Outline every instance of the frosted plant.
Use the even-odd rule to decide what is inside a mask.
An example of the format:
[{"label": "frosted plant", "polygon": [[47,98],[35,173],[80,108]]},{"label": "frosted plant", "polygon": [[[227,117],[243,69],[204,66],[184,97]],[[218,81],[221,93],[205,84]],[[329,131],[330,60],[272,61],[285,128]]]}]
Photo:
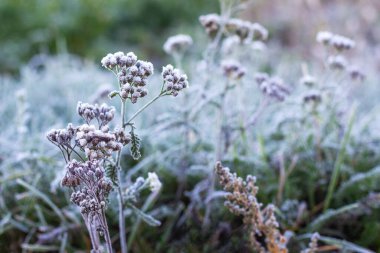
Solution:
[{"label": "frosted plant", "polygon": [[[118,96],[121,103],[121,121],[118,127],[111,129],[110,124],[113,120],[116,112],[115,108],[106,104],[93,104],[78,102],[77,113],[86,123],[79,126],[74,126],[70,123],[65,129],[53,129],[47,133],[47,138],[60,149],[66,162],[66,173],[62,180],[62,185],[74,189],[70,200],[79,207],[89,233],[92,244],[92,252],[97,253],[102,251],[100,236],[104,236],[108,253],[112,252],[112,244],[105,215],[108,203],[108,196],[113,189],[117,189],[119,209],[119,224],[121,248],[121,252],[127,253],[126,234],[124,211],[127,206],[150,225],[155,226],[161,224],[150,216],[144,213],[135,206],[140,191],[148,187],[156,197],[161,187],[161,183],[155,173],[148,173],[148,179],[138,178],[134,184],[127,186],[122,180],[121,163],[123,147],[130,145],[130,151],[133,159],[139,159],[141,155],[139,150],[140,144],[140,138],[136,135],[133,120],[145,109],[160,97],[171,95],[176,97],[179,92],[188,86],[187,76],[170,65],[164,67],[162,75],[163,81],[159,94],[141,108],[127,120],[125,113],[126,101],[134,104],[147,95],[148,91],[145,87],[148,82],[148,77],[153,74],[153,67],[152,63],[139,60],[133,52],[126,53],[118,52],[104,57],[101,62],[103,66],[114,73],[118,81],[118,89],[110,92],[109,96],[112,98]],[[130,131],[126,132],[128,126]]]},{"label": "frosted plant", "polygon": [[[258,252],[283,253],[287,253],[288,251],[286,247],[287,239],[278,231],[279,225],[274,214],[274,206],[272,205],[262,208],[262,203],[258,202],[257,197],[258,187],[255,185],[256,179],[249,174],[245,180],[230,172],[228,168],[221,166],[223,165],[219,162],[214,166],[219,177],[219,181],[225,191],[227,191],[225,206],[235,215],[243,216],[243,222],[247,229],[250,244],[253,249]],[[264,237],[264,243],[259,239],[259,238]]]},{"label": "frosted plant", "polygon": [[168,38],[164,44],[163,47],[164,50],[167,54],[175,56],[176,55],[180,55],[184,53],[193,43],[192,39],[189,35],[179,34]]},{"label": "frosted plant", "polygon": [[258,73],[255,75],[255,79],[259,87],[263,94],[271,98],[279,101],[283,101],[289,93],[289,89],[284,84],[283,80],[277,77],[270,77],[265,73]]},{"label": "frosted plant", "polygon": [[224,75],[228,78],[229,78],[237,80],[241,78],[245,75],[246,70],[244,68],[239,62],[232,60],[225,60],[224,62],[223,60],[221,64],[223,69]]},{"label": "frosted plant", "polygon": [[311,240],[309,244],[308,248],[300,252],[303,253],[317,253],[319,251],[318,248],[318,241],[320,237],[321,236],[317,233],[315,233],[311,236]]}]

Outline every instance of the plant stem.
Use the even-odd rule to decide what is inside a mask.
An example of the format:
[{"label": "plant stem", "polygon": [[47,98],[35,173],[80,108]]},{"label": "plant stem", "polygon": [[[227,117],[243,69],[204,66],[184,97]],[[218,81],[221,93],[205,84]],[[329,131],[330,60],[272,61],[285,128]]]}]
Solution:
[{"label": "plant stem", "polygon": [[133,119],[134,119],[143,111],[150,105],[163,95],[163,93],[161,90],[160,94],[155,97],[150,101],[142,107],[134,114],[130,117],[128,121],[124,123],[123,121],[123,127],[124,127],[129,124],[130,124]]},{"label": "plant stem", "polygon": [[105,215],[104,209],[102,210],[102,214],[101,216],[104,229],[104,236],[106,241],[107,247],[108,252],[111,253],[113,252],[112,247],[112,242],[110,238],[109,230],[107,222]]},{"label": "plant stem", "polygon": [[325,211],[329,208],[332,198],[337,182],[341,166],[342,165],[346,149],[350,136],[355,116],[356,107],[355,104],[350,115],[349,124],[348,122],[348,127],[344,135],[336,161],[334,165],[333,174],[329,184],[327,196],[324,202],[324,211]]},{"label": "plant stem", "polygon": [[[121,249],[121,253],[127,253],[128,251],[126,240],[126,229],[124,213],[124,206],[121,187],[122,187],[121,166],[121,149],[120,149],[117,154],[117,159],[116,163],[117,171],[118,187],[117,185],[118,197],[119,219],[119,229],[120,239]],[[125,128],[125,102],[126,101],[122,100],[121,107],[121,116],[122,120],[121,121],[123,129]]]},{"label": "plant stem", "polygon": [[[141,223],[141,217],[138,217],[134,224],[134,225],[132,228],[131,234],[128,240],[128,244],[131,245],[133,242],[135,238]],[[157,191],[151,193],[146,201],[143,206],[141,210],[144,212],[148,211],[147,210],[153,203],[157,197],[159,193],[159,191]]]}]

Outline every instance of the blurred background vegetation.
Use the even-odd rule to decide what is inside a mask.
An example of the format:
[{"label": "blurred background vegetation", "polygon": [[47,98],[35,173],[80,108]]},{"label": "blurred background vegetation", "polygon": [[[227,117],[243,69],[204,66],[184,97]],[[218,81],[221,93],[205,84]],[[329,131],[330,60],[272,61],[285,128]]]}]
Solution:
[{"label": "blurred background vegetation", "polygon": [[190,0],[146,0],[142,1],[130,0],[54,0],[50,1],[42,0],[1,0],[0,5],[0,59],[0,73],[14,73],[21,64],[26,62],[33,56],[40,53],[56,54],[67,51],[74,54],[91,59],[100,59],[106,52],[129,47],[136,47],[141,51],[147,53],[151,56],[163,56],[161,46],[168,35],[174,30],[190,30],[200,14],[218,10],[218,1]]},{"label": "blurred background vegetation", "polygon": [[[215,0],[81,0],[1,0],[0,5],[0,54],[0,73],[17,73],[17,69],[24,63],[28,62],[34,55],[42,53],[53,54],[68,52],[92,60],[99,60],[105,53],[126,49],[133,50],[157,60],[161,59],[164,55],[161,47],[167,37],[179,32],[193,34],[201,29],[198,23],[198,15],[219,11],[219,1]],[[323,29],[337,31],[355,38],[363,38],[366,43],[359,43],[359,50],[366,45],[362,44],[378,45],[380,41],[380,1],[374,0],[349,0],[345,1],[329,0],[295,0],[288,3],[278,0],[265,1],[261,0],[255,0],[240,15],[245,19],[260,22],[269,28],[273,43],[307,54],[308,45],[313,42],[316,32]],[[374,55],[380,55],[378,47],[371,47],[377,50]]]}]

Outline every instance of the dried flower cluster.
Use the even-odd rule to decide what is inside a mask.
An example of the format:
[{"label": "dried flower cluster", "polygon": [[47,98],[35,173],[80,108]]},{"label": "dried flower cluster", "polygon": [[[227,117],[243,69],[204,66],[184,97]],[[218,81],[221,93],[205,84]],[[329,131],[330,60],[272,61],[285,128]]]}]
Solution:
[{"label": "dried flower cluster", "polygon": [[109,54],[102,59],[102,65],[106,68],[111,70],[118,76],[120,88],[119,94],[121,98],[125,100],[130,99],[132,103],[136,103],[139,98],[145,97],[148,93],[148,91],[145,87],[147,83],[147,78],[152,75],[154,70],[152,63],[144,61],[138,60],[137,56],[132,52],[127,53],[126,55],[122,52],[118,52],[113,54]]},{"label": "dried flower cluster", "polygon": [[349,38],[326,31],[322,31],[318,33],[316,38],[317,42],[321,43],[327,46],[331,46],[337,50],[339,51],[348,50],[349,50],[355,47],[355,42]]},{"label": "dried flower cluster", "polygon": [[180,70],[175,68],[171,65],[170,64],[164,67],[163,68],[162,73],[162,77],[164,81],[163,92],[166,95],[170,95],[177,96],[179,92],[188,86],[188,82],[187,77],[185,74],[181,74]]},{"label": "dried flower cluster", "polygon": [[318,241],[320,237],[321,236],[317,233],[314,233],[311,238],[311,240],[307,249],[304,250],[300,253],[317,253],[318,251]]},{"label": "dried flower cluster", "polygon": [[[258,252],[283,253],[289,252],[286,247],[287,240],[278,230],[279,225],[274,214],[274,206],[269,204],[266,208],[262,208],[262,204],[257,201],[256,196],[259,188],[255,185],[256,178],[250,175],[244,180],[231,172],[228,168],[222,166],[221,162],[218,162],[215,168],[218,175],[220,184],[222,185],[225,191],[229,192],[226,197],[227,201],[225,203],[226,206],[230,211],[236,215],[243,216],[243,224],[247,227],[249,234],[249,240],[252,248]],[[263,245],[259,239],[257,239],[263,237],[265,238],[265,245]]]},{"label": "dried flower cluster", "polygon": [[278,101],[283,101],[289,93],[289,89],[286,87],[281,79],[277,77],[269,77],[269,75],[265,73],[256,73],[255,78],[256,81],[262,93],[269,97],[277,100]]},{"label": "dried flower cluster", "polygon": [[353,80],[363,81],[365,77],[363,73],[358,67],[354,66],[349,66],[348,62],[344,55],[343,56],[343,51],[347,51],[355,47],[355,42],[352,40],[346,37],[328,32],[329,31],[322,31],[318,33],[316,38],[317,42],[324,44],[322,45],[333,47],[339,53],[335,55],[330,55],[327,59],[327,65],[330,69],[335,70],[342,71],[346,70],[348,74],[351,78]]},{"label": "dried flower cluster", "polygon": [[237,80],[241,78],[245,75],[246,71],[244,67],[238,62],[234,60],[225,60],[221,63],[223,70],[224,74],[227,78],[235,80]]},{"label": "dried flower cluster", "polygon": [[168,54],[174,55],[175,54],[182,54],[193,44],[193,40],[192,39],[189,35],[179,34],[178,35],[172,36],[167,39],[163,46],[164,51]]},{"label": "dried flower cluster", "polygon": [[237,35],[241,42],[245,42],[246,43],[254,41],[266,40],[268,37],[268,31],[261,25],[257,23],[252,23],[248,21],[240,20],[242,19],[232,18],[228,19],[223,23],[222,17],[217,14],[213,13],[201,16],[200,16],[199,20],[202,26],[205,28],[206,32],[210,37],[214,37],[219,30],[219,29],[223,27],[223,32],[229,35]]}]

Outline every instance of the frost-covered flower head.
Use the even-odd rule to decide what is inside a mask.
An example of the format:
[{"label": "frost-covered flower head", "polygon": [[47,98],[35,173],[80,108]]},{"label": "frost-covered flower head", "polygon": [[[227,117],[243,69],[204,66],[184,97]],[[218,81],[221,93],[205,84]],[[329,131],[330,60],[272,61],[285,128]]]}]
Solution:
[{"label": "frost-covered flower head", "polygon": [[71,146],[71,142],[76,134],[77,128],[75,127],[70,123],[69,123],[66,129],[53,129],[49,131],[46,135],[47,139],[54,144],[58,146]]},{"label": "frost-covered flower head", "polygon": [[188,87],[188,82],[187,77],[185,74],[181,74],[180,70],[175,68],[171,65],[170,64],[164,67],[163,66],[162,77],[164,80],[165,84],[163,92],[164,92],[168,95],[170,95],[177,96],[179,92],[183,89]]},{"label": "frost-covered flower head", "polygon": [[121,98],[125,100],[130,99],[132,103],[136,103],[139,98],[145,97],[148,93],[148,91],[145,87],[147,83],[147,78],[153,74],[154,70],[153,64],[150,62],[139,60],[136,55],[132,52],[125,54],[122,52],[118,52],[114,54],[109,54],[102,59],[102,65],[106,68],[112,70],[118,77],[120,87],[120,91],[117,92]]},{"label": "frost-covered flower head", "polygon": [[122,52],[117,52],[113,54],[110,53],[105,56],[101,61],[103,67],[110,69],[114,69],[117,65],[119,68],[126,67],[130,67],[136,63],[137,61],[137,56],[132,52],[127,53],[126,55]]},{"label": "frost-covered flower head", "polygon": [[158,177],[156,173],[152,172],[148,172],[148,179],[150,189],[152,192],[156,192],[160,190],[162,186],[162,184]]},{"label": "frost-covered flower head", "polygon": [[71,201],[79,207],[82,214],[87,214],[94,216],[106,208],[107,198],[112,188],[111,182],[106,178],[104,169],[98,160],[82,162],[79,162],[74,159],[66,165],[66,173],[61,182],[62,186],[79,188],[71,194]]},{"label": "frost-covered flower head", "polygon": [[269,77],[268,74],[264,73],[258,73],[255,75],[255,79],[259,87],[263,94],[278,101],[283,101],[288,94],[289,94],[289,90],[288,89],[285,85],[282,79],[278,77]]},{"label": "frost-covered flower head", "polygon": [[330,32],[326,31],[322,31],[318,32],[318,33],[316,37],[316,41],[319,43],[323,43],[321,44],[328,45],[330,43],[331,39],[333,36],[334,35]]},{"label": "frost-covered flower head", "polygon": [[317,103],[321,102],[322,98],[321,93],[318,91],[316,90],[312,90],[308,92],[303,96],[303,102],[305,103],[309,103],[311,102],[316,104]]},{"label": "frost-covered flower head", "polygon": [[300,79],[300,83],[303,85],[307,86],[311,86],[315,85],[317,81],[316,82],[316,78],[310,75],[307,74],[305,75]]},{"label": "frost-covered flower head", "polygon": [[331,39],[330,43],[333,47],[339,51],[353,49],[351,48],[355,47],[355,42],[352,40],[346,37],[339,35],[334,35]]},{"label": "frost-covered flower head", "polygon": [[221,21],[221,17],[217,14],[213,13],[211,14],[203,15],[199,17],[199,20],[201,24],[205,29],[207,34],[212,37],[214,37],[218,30],[219,30]]},{"label": "frost-covered flower head", "polygon": [[365,75],[361,70],[359,67],[355,66],[350,66],[347,71],[348,71],[349,74],[352,80],[364,81],[363,80],[365,79]]},{"label": "frost-covered flower head", "polygon": [[103,126],[108,124],[114,117],[115,112],[115,108],[104,103],[103,104],[99,106],[98,104],[92,105],[93,104],[84,103],[80,101],[77,106],[77,111],[78,113],[86,122],[88,124],[94,119],[95,119],[99,122],[100,126]]},{"label": "frost-covered flower head", "polygon": [[163,48],[166,53],[171,55],[176,54],[182,54],[193,44],[193,40],[192,39],[189,35],[179,34],[178,35],[172,36],[168,38],[164,44]]},{"label": "frost-covered flower head", "polygon": [[237,35],[240,39],[241,42],[245,42],[248,43],[254,41],[262,41],[267,39],[268,37],[268,31],[261,24],[257,23],[253,23],[239,19],[233,18],[235,19],[229,19],[226,24],[226,29],[228,33],[231,33]]},{"label": "frost-covered flower head", "polygon": [[336,34],[326,31],[322,31],[318,33],[316,37],[317,42],[321,43],[327,46],[328,45],[333,47],[337,50],[340,51],[352,49],[354,46],[355,48],[355,42],[347,37]]},{"label": "frost-covered flower head", "polygon": [[76,140],[79,146],[84,150],[87,157],[91,160],[98,159],[102,159],[102,158],[111,156],[112,152],[118,151],[122,148],[123,144],[118,141],[115,134],[111,132],[109,132],[109,128],[106,126],[98,129],[93,125],[84,124],[79,127],[76,136]]},{"label": "frost-covered flower head", "polygon": [[333,70],[343,70],[345,69],[347,65],[347,61],[344,56],[340,55],[336,55],[338,56],[331,56],[327,59],[327,63],[329,67]]},{"label": "frost-covered flower head", "polygon": [[243,66],[238,62],[234,60],[225,60],[221,63],[224,74],[224,75],[230,79],[237,80],[241,79],[245,74],[245,70]]}]

